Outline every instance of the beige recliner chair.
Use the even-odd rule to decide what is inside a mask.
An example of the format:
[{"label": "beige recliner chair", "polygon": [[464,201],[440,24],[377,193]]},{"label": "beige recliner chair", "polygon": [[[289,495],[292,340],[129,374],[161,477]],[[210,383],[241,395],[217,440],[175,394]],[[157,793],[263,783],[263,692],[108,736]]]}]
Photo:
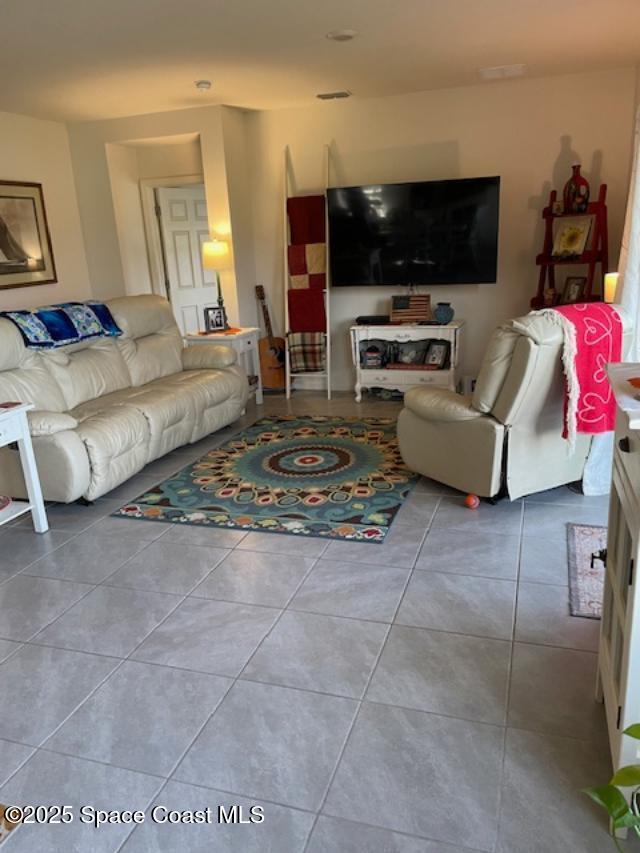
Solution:
[{"label": "beige recliner chair", "polygon": [[[563,342],[561,330],[542,315],[533,313],[501,325],[495,330],[487,348],[472,397],[462,396],[448,390],[420,386],[407,391],[398,421],[399,446],[403,459],[410,469],[462,491],[490,498],[505,494],[513,499],[581,479],[591,440],[589,435],[579,434],[572,453],[562,436],[564,411],[564,378],[561,359]],[[620,308],[616,306],[623,319],[624,329],[623,350],[631,335],[630,324]]]}]

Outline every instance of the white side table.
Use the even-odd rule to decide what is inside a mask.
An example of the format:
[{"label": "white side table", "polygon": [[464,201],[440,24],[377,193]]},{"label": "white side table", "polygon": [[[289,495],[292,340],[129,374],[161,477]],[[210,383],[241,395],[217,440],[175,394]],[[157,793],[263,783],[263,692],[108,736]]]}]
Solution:
[{"label": "white side table", "polygon": [[256,382],[250,384],[251,392],[255,394],[256,402],[259,406],[263,404],[263,393],[258,346],[260,331],[257,327],[241,327],[237,331],[229,332],[211,332],[199,334],[195,333],[184,335],[185,344],[190,345],[211,342],[228,345],[237,352],[239,362],[249,377],[253,376],[257,378]]},{"label": "white side table", "polygon": [[27,420],[27,412],[34,408],[33,404],[23,404],[9,409],[0,408],[0,447],[16,442],[18,446],[23,473],[28,495],[28,500],[13,500],[9,506],[0,511],[0,526],[23,514],[30,512],[36,532],[43,533],[49,529],[48,523]]}]

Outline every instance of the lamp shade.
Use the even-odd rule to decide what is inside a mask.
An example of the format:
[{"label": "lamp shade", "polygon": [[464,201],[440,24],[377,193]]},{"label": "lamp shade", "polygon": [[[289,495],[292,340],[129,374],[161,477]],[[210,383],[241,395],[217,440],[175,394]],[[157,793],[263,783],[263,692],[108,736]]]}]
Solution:
[{"label": "lamp shade", "polygon": [[218,270],[225,267],[229,254],[229,246],[227,242],[223,240],[216,239],[202,243],[202,256],[204,269]]},{"label": "lamp shade", "polygon": [[615,301],[618,279],[618,273],[616,272],[605,273],[604,282],[604,301],[607,303],[612,303]]}]

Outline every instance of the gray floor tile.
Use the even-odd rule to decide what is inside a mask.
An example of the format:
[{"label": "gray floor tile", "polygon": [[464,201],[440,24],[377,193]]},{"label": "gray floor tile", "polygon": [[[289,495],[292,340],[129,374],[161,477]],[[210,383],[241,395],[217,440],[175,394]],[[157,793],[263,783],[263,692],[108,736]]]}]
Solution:
[{"label": "gray floor tile", "polygon": [[296,555],[314,558],[319,557],[325,550],[327,546],[327,540],[319,537],[304,537],[297,535],[266,533],[251,531],[236,545],[237,549],[285,555]]},{"label": "gray floor tile", "polygon": [[364,565],[339,561],[320,559],[298,591],[289,606],[294,609],[384,622],[389,622],[393,619],[409,575],[410,570],[386,566]]},{"label": "gray floor tile", "polygon": [[481,531],[485,532],[517,535],[521,532],[522,505],[521,501],[510,502],[509,500],[503,500],[494,505],[487,502],[482,501],[477,509],[469,509],[465,506],[463,497],[445,497],[441,501],[432,523],[434,528],[454,528],[466,531],[467,535]]},{"label": "gray floor tile", "polygon": [[226,548],[233,548],[246,537],[247,533],[241,530],[237,530],[187,524],[165,524],[166,530],[162,537],[162,542],[183,543],[207,547]]},{"label": "gray floor tile", "polygon": [[22,645],[18,642],[16,642],[5,640],[0,640],[0,663],[6,659],[18,649]]},{"label": "gray floor tile", "polygon": [[257,552],[236,550],[229,554],[220,564],[194,591],[193,595],[209,598],[280,607],[284,607],[314,563],[313,559],[290,554],[285,560],[282,555]]},{"label": "gray floor tile", "polygon": [[463,496],[462,493],[455,489],[432,479],[423,476],[419,478],[414,488],[417,492],[435,495]]},{"label": "gray floor tile", "polygon": [[168,776],[176,763],[220,701],[232,682],[221,677],[131,661],[126,661],[67,721],[45,744],[48,749],[147,773]]},{"label": "gray floor tile", "polygon": [[364,825],[341,819],[320,816],[313,831],[306,853],[475,853],[469,849],[440,842],[424,840],[383,829]]},{"label": "gray floor tile", "polygon": [[366,696],[368,700],[484,722],[502,725],[505,721],[507,686],[510,657],[510,643],[500,640],[484,639],[421,629],[393,626]]},{"label": "gray floor tile", "polygon": [[387,534],[383,544],[342,541],[335,540],[330,542],[323,556],[327,559],[376,565],[412,568],[423,540],[426,529],[422,526],[416,527],[394,523]]},{"label": "gray floor tile", "polygon": [[519,641],[591,651],[597,651],[599,642],[600,628],[600,620],[570,616],[568,587],[534,583],[524,583],[519,584],[516,618],[515,639]]},{"label": "gray floor tile", "polygon": [[[311,813],[224,793],[170,781],[153,804],[167,809],[190,810],[211,807],[214,822],[210,824],[161,824],[148,821],[133,832],[123,848],[122,853],[209,853],[302,853],[313,819]],[[245,820],[249,819],[251,806],[260,806],[263,810],[264,822],[260,824],[217,824],[218,807],[222,806],[228,811],[232,805],[241,806]]]},{"label": "gray floor tile", "polygon": [[599,749],[590,744],[571,739],[509,729],[507,735],[506,754],[498,853],[558,853],[562,851],[574,851],[582,853],[602,853],[615,849],[608,833],[605,813],[589,800],[580,790],[587,786],[605,784],[611,776],[611,765],[606,745]]},{"label": "gray floor tile", "polygon": [[98,501],[113,500],[119,501],[121,505],[140,496],[146,491],[152,488],[158,484],[158,477],[151,474],[145,474],[139,473],[115,488],[101,497]]},{"label": "gray floor tile", "polygon": [[[47,506],[47,517],[50,528],[57,531],[65,531],[75,534],[82,532],[110,513],[115,511],[120,507],[120,502],[116,500],[103,500],[88,506],[77,503],[64,504],[59,502]],[[30,516],[24,516],[17,527],[21,529],[25,527],[32,528]]]},{"label": "gray floor tile", "polygon": [[76,536],[51,553],[41,558],[24,570],[24,574],[93,583],[99,583],[115,571],[125,562],[144,547],[148,543],[127,538],[121,539],[114,536],[105,536],[97,537],[91,529]]},{"label": "gray floor tile", "polygon": [[137,542],[150,542],[160,537],[166,530],[166,524],[159,522],[147,521],[124,517],[113,517],[109,516],[94,524],[91,531],[97,536],[109,535],[119,539],[132,539]]},{"label": "gray floor tile", "polygon": [[601,740],[605,730],[604,707],[594,700],[597,663],[597,655],[587,652],[515,643],[514,649],[508,722],[511,726],[538,731],[543,733],[561,735],[587,740]]},{"label": "gray floor tile", "polygon": [[14,568],[22,569],[61,545],[71,537],[68,532],[50,530],[42,534],[37,534],[31,530],[23,529],[18,526],[6,527],[2,535],[2,552],[0,556],[0,580],[4,579],[1,572],[7,573]]},{"label": "gray floor tile", "polygon": [[125,657],[162,621],[181,599],[177,596],[143,591],[129,590],[102,586],[95,588],[86,598],[73,607],[59,619],[39,634],[36,641],[57,646],[119,657]]},{"label": "gray floor tile", "polygon": [[202,599],[190,598],[182,603],[175,613],[149,636],[133,656],[135,659],[216,674],[234,676],[238,675],[259,644],[270,629],[281,611],[276,609]]},{"label": "gray floor tile", "polygon": [[342,695],[354,698],[361,698],[389,628],[382,624],[309,613],[286,611],[242,672],[243,677],[260,681]]},{"label": "gray floor tile", "polygon": [[525,499],[525,504],[532,503],[555,504],[578,507],[597,508],[602,509],[603,507],[608,509],[609,501],[609,495],[586,496],[579,492],[574,491],[567,486],[561,486],[556,488],[547,490],[529,495]]},{"label": "gray floor tile", "polygon": [[34,752],[34,748],[6,740],[0,739],[0,785],[4,784],[9,778],[30,756]]},{"label": "gray floor tile", "polygon": [[439,497],[419,492],[414,490],[403,503],[395,518],[395,522],[401,524],[414,525],[418,525],[424,528],[429,526],[433,517],[440,500]]},{"label": "gray floor tile", "polygon": [[225,549],[166,543],[163,536],[159,541],[150,544],[131,559],[109,578],[107,584],[115,586],[185,595],[194,589],[218,564],[230,552]]},{"label": "gray floor tile", "polygon": [[568,586],[568,561],[566,535],[566,530],[564,540],[553,538],[542,538],[527,536],[522,536],[520,575],[520,581],[561,585]]},{"label": "gray floor tile", "polygon": [[413,574],[402,601],[396,620],[400,624],[510,640],[513,623],[516,586],[514,582],[496,579],[420,571]]},{"label": "gray floor tile", "polygon": [[0,666],[0,737],[36,746],[42,743],[89,694],[118,665],[116,660],[66,650],[30,645],[25,645],[12,657]]},{"label": "gray floor tile", "polygon": [[532,536],[549,540],[554,539],[566,543],[567,535],[566,526],[567,522],[607,526],[607,507],[579,506],[567,506],[529,502],[525,507],[523,532],[525,536]]},{"label": "gray floor tile", "polygon": [[0,585],[0,636],[7,639],[20,640],[27,640],[57,617],[91,590],[92,585],[27,576],[20,574]]},{"label": "gray floor tile", "polygon": [[8,843],[7,853],[71,853],[114,853],[130,833],[132,824],[103,824],[98,831],[89,823],[79,821],[79,809],[86,805],[113,810],[145,810],[159,786],[158,778],[110,766],[40,750],[0,790],[0,801],[15,804],[68,804],[74,809],[75,817],[73,823],[62,825],[40,824],[17,827]]},{"label": "gray floor tile", "polygon": [[229,692],[214,715],[187,754],[174,776],[180,780],[311,810],[318,809],[358,705],[352,700],[268,685],[238,681]]},{"label": "gray floor tile", "polygon": [[428,533],[417,560],[415,569],[470,575],[474,575],[511,580],[517,579],[520,537],[516,535],[508,535],[491,532],[477,532],[470,536],[456,528],[434,528]]},{"label": "gray floor tile", "polygon": [[[369,704],[365,702],[360,711],[331,787],[323,811],[332,816],[348,818],[431,839],[491,851],[496,839],[499,783],[502,754],[502,730],[497,727],[387,706]],[[464,815],[452,820],[453,803],[463,804]]]}]

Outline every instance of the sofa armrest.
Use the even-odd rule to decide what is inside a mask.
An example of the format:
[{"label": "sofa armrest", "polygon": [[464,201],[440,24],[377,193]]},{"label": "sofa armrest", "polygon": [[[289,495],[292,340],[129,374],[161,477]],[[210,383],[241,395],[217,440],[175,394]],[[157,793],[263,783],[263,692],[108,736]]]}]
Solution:
[{"label": "sofa armrest", "polygon": [[29,426],[31,436],[36,437],[51,435],[67,430],[74,430],[78,425],[77,420],[72,416],[66,413],[61,413],[39,410],[35,411],[29,411],[27,415]]},{"label": "sofa armrest", "polygon": [[440,422],[457,422],[477,419],[483,417],[482,413],[473,408],[471,404],[471,397],[460,395],[450,390],[442,388],[414,387],[407,391],[404,398],[404,406],[425,420]]},{"label": "sofa armrest", "polygon": [[199,343],[183,348],[182,359],[183,369],[187,370],[196,369],[222,369],[230,366],[236,363],[237,359],[237,353],[229,346],[211,343]]}]

